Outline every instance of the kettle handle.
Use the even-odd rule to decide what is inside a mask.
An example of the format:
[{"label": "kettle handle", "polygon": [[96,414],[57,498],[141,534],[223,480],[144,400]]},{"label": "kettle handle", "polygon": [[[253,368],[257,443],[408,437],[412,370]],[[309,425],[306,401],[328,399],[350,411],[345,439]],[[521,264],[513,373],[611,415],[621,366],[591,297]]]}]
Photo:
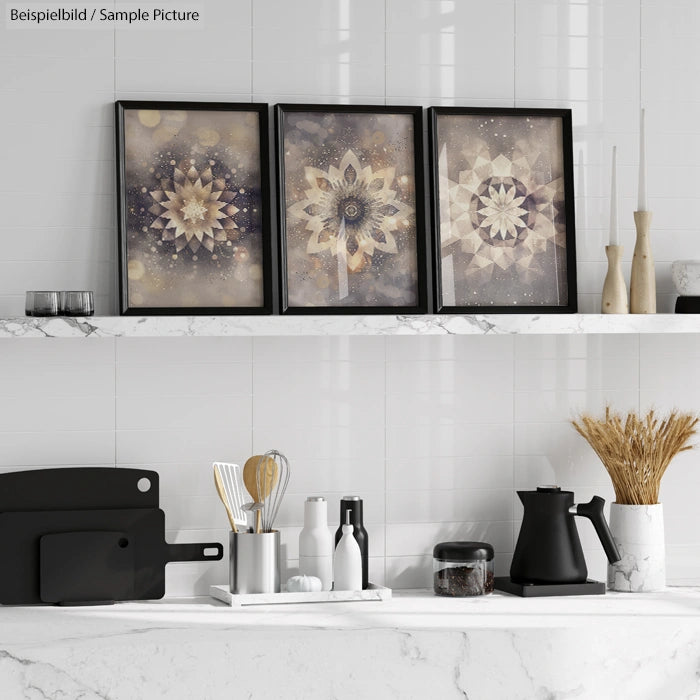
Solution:
[{"label": "kettle handle", "polygon": [[605,500],[598,496],[593,496],[590,502],[573,506],[573,514],[588,518],[592,523],[601,542],[609,562],[614,563],[621,559],[619,552],[604,516],[603,511]]}]

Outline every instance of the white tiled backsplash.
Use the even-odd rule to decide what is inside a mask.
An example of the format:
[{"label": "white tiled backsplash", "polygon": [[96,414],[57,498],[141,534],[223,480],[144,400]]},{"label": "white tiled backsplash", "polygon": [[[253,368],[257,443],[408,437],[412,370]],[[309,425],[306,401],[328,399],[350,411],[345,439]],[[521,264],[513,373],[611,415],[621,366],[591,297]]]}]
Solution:
[{"label": "white tiled backsplash", "polygon": [[202,29],[122,30],[116,31],[0,28],[0,150],[8,167],[0,168],[0,241],[0,316],[20,315],[26,288],[94,288],[98,315],[117,312],[113,105],[114,99],[154,99],[445,105],[569,107],[573,110],[579,300],[580,311],[597,312],[606,265],[611,146],[618,145],[618,188],[623,266],[628,276],[634,240],[632,212],[636,205],[639,106],[646,106],[649,207],[654,211],[652,243],[657,265],[658,311],[670,312],[674,299],[669,267],[672,260],[698,257],[697,186],[700,177],[700,84],[696,79],[700,49],[700,12],[694,0],[379,0],[198,0],[203,19]]},{"label": "white tiled backsplash", "polygon": [[[0,316],[22,315],[25,290],[35,288],[94,288],[98,315],[117,312],[113,102],[117,99],[569,107],[573,108],[579,302],[581,312],[597,312],[605,269],[611,146],[617,143],[620,230],[627,276],[634,242],[632,212],[636,204],[639,106],[646,106],[649,205],[653,212],[652,244],[657,264],[659,312],[672,310],[671,260],[700,257],[697,216],[700,173],[700,11],[695,0],[494,0],[198,0],[207,24],[202,30],[125,31],[13,30],[0,24],[0,242]],[[614,336],[94,339],[4,339],[0,341],[0,468],[63,465],[143,466],[159,470],[170,541],[226,540],[227,522],[213,487],[210,465],[216,459],[242,461],[255,452],[275,446],[289,455],[294,472],[281,518],[289,559],[294,564],[304,496],[321,492],[331,498],[330,517],[335,522],[338,497],[353,492],[364,497],[371,544],[371,579],[397,587],[429,584],[431,545],[454,537],[490,540],[496,548],[499,572],[506,572],[521,509],[513,490],[552,481],[575,490],[578,500],[613,495],[602,465],[566,421],[580,408],[669,406],[695,410],[700,392],[700,336]],[[700,516],[694,502],[700,481],[698,458],[691,451],[673,462],[663,485],[670,581],[700,583]],[[226,566],[169,564],[167,582],[169,595],[205,592],[208,583],[226,580]],[[593,576],[604,576],[604,561],[590,525],[579,524]]]},{"label": "white tiled backsplash", "polygon": [[[587,336],[443,336],[240,338],[3,339],[0,343],[0,466],[4,471],[20,467],[92,465],[149,468],[159,471],[167,535],[172,542],[227,540],[228,522],[213,485],[211,462],[218,460],[243,462],[253,453],[276,447],[289,456],[293,477],[278,519],[290,568],[296,567],[304,497],[321,493],[329,499],[329,523],[337,527],[339,498],[350,493],[363,496],[370,543],[372,581],[396,587],[430,586],[432,545],[450,539],[489,540],[497,551],[497,573],[507,573],[522,510],[514,491],[552,482],[575,491],[578,502],[597,494],[611,501],[613,495],[607,474],[589,446],[567,422],[581,410],[601,411],[607,401],[617,408],[695,409],[700,391],[700,336],[591,335]],[[661,487],[666,516],[669,581],[700,583],[700,518],[695,502],[700,482],[697,456],[691,451],[674,460]],[[227,581],[226,561],[217,564],[175,563],[167,567],[167,595],[205,594],[209,583]],[[589,522],[577,519],[592,576],[605,577],[605,558]]]}]

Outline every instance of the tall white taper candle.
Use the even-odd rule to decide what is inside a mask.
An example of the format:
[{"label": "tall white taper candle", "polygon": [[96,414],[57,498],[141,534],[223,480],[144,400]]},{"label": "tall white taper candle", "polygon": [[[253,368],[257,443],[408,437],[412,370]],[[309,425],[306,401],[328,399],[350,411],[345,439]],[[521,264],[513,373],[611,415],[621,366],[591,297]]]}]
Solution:
[{"label": "tall white taper candle", "polygon": [[640,117],[640,142],[639,165],[638,207],[637,208],[638,211],[647,211],[646,167],[645,136],[645,111],[642,107]]},{"label": "tall white taper candle", "polygon": [[611,190],[610,205],[610,230],[609,245],[619,246],[618,220],[617,207],[616,176],[616,146],[613,146],[612,153]]}]

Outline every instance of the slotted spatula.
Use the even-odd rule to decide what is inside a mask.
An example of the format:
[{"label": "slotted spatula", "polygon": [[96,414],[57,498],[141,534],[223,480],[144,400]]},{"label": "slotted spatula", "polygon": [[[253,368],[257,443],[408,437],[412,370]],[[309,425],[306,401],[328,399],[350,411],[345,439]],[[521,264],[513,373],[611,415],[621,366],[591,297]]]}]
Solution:
[{"label": "slotted spatula", "polygon": [[246,514],[242,507],[246,499],[245,496],[246,492],[244,488],[239,464],[216,462],[213,464],[215,483],[220,497],[225,506],[232,530],[237,533],[239,525],[245,530],[247,527],[247,519]]}]

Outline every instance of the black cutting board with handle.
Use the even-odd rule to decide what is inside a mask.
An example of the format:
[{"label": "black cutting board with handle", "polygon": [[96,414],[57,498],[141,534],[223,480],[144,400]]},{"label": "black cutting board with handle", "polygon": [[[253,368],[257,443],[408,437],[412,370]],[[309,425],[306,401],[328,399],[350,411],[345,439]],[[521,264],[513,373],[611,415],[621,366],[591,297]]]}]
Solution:
[{"label": "black cutting board with handle", "polygon": [[[165,566],[169,561],[215,561],[223,558],[223,546],[219,543],[169,544],[165,542],[165,514],[158,506],[158,474],[147,470],[96,468],[65,468],[0,474],[0,604],[33,604],[50,603],[73,604],[162,598],[165,592]],[[150,483],[148,490],[142,491],[145,486],[144,479]]]},{"label": "black cutting board with handle", "polygon": [[5,512],[53,510],[74,510],[132,508],[159,508],[159,476],[157,472],[149,470],[106,467],[69,467],[20,471],[0,474],[0,513]]}]

